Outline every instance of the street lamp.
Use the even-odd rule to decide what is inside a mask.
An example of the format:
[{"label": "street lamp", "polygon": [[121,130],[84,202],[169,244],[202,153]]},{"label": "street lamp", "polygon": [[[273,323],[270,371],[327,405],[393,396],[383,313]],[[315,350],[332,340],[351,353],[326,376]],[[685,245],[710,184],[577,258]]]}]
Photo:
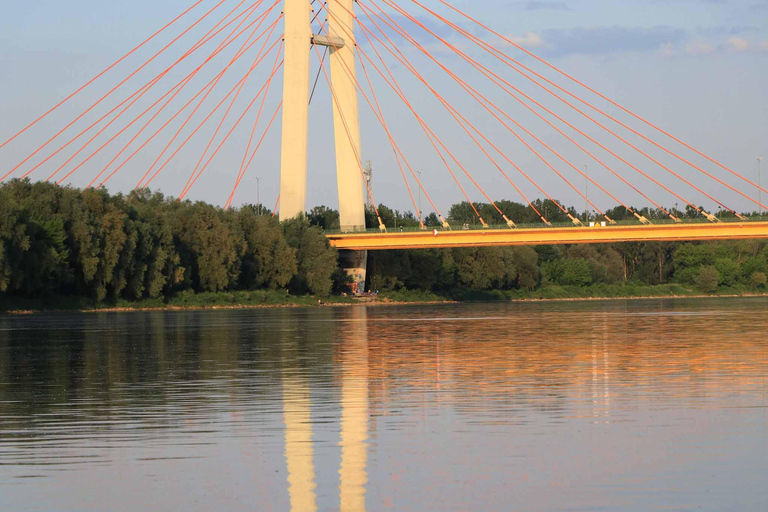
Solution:
[{"label": "street lamp", "polygon": [[589,184],[588,175],[588,164],[586,163],[584,164],[585,174],[585,217],[586,217],[585,221],[589,220],[589,209],[588,188],[588,182]]},{"label": "street lamp", "polygon": [[416,172],[418,175],[419,180],[418,199],[418,210],[419,220],[421,223],[422,219],[421,196],[421,176],[423,172],[423,170],[417,170]]},{"label": "street lamp", "polygon": [[261,177],[256,177],[257,187],[257,198],[258,210],[258,214],[260,217],[262,213],[262,209],[260,199],[260,181]]},{"label": "street lamp", "polygon": [[763,213],[761,194],[762,192],[761,175],[761,167],[762,157],[757,157],[758,167],[758,200],[760,213],[761,217]]}]

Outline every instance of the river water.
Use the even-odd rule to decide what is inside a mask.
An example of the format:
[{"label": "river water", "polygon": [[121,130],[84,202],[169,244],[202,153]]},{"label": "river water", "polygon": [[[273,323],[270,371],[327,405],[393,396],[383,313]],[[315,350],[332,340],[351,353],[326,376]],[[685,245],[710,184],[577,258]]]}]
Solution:
[{"label": "river water", "polygon": [[77,314],[0,317],[0,511],[127,511],[144,510],[219,511],[405,510],[638,511],[659,510],[768,511],[768,299],[720,299],[504,304]]}]

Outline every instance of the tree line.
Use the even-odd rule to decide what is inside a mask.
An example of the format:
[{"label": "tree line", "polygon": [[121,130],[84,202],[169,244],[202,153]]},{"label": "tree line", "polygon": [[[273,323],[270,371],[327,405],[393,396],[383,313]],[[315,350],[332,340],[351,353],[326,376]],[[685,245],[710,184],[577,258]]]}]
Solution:
[{"label": "tree line", "polygon": [[[0,294],[7,297],[78,296],[98,300],[166,298],[182,292],[213,292],[268,289],[323,296],[344,291],[348,280],[339,268],[337,251],[330,247],[323,230],[338,229],[338,211],[322,206],[314,208],[305,217],[279,223],[269,210],[254,204],[227,210],[201,202],[181,201],[146,190],[112,195],[102,189],[84,190],[18,179],[0,186]],[[379,290],[422,290],[449,294],[459,289],[480,290],[533,290],[550,286],[587,286],[601,284],[633,284],[651,285],[677,283],[695,286],[705,293],[725,287],[765,288],[768,269],[768,247],[761,241],[706,243],[627,243],[587,246],[506,247],[370,252],[368,288]],[[460,228],[477,209],[489,224],[502,219],[491,205],[461,203],[452,207],[447,220]],[[379,205],[379,213],[388,227],[419,228],[417,216]],[[496,204],[510,217],[521,223],[539,220],[530,206],[502,200]],[[535,203],[554,222],[568,219],[559,206],[548,200]],[[433,213],[424,220],[429,227],[441,225]],[[368,212],[369,227],[379,226],[374,212]],[[663,213],[645,210],[642,214],[652,219]],[[612,217],[620,219],[618,208]]]},{"label": "tree line", "polygon": [[0,293],[31,297],[46,295],[72,295],[92,297],[97,300],[121,298],[131,300],[168,296],[182,291],[213,292],[267,288],[288,288],[292,293],[328,295],[339,279],[337,253],[329,245],[321,229],[300,218],[280,224],[269,212],[254,206],[226,210],[201,202],[179,201],[146,190],[134,191],[126,195],[111,195],[102,189],[80,190],[41,182],[33,183],[25,180],[11,182],[0,187]]}]

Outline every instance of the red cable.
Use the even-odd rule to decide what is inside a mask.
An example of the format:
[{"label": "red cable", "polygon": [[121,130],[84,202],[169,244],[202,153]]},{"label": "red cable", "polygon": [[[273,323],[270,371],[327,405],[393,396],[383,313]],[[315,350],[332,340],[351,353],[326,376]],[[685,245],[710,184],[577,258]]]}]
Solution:
[{"label": "red cable", "polygon": [[[543,59],[534,54],[518,44],[486,26],[444,1],[440,0],[446,6],[495,35],[562,75],[596,95],[639,120],[689,149],[737,177],[745,181],[752,186],[756,187],[768,193],[768,191],[752,181],[705,154],[678,138],[633,112],[565,72]],[[583,103],[588,104],[582,100]]]},{"label": "red cable", "polygon": [[[219,144],[218,146],[206,163],[200,170],[198,174],[181,195],[178,200],[183,200],[183,199],[192,187],[207,168],[208,166],[215,157],[250,109],[261,94],[266,89],[267,83],[256,95],[246,108],[245,110]],[[269,78],[268,81],[271,81],[277,71],[276,69]],[[283,67],[281,62],[279,67]]]},{"label": "red cable", "polygon": [[233,200],[234,196],[236,192],[239,187],[241,181],[248,169],[260,147],[267,135],[283,105],[283,102],[281,101],[275,111],[263,134],[244,169],[242,176],[238,179],[225,207],[225,209],[229,209]]},{"label": "red cable", "polygon": [[[190,185],[190,183],[204,160],[207,153],[217,136],[244,87],[252,70],[246,75],[246,80],[241,84],[239,89],[233,97],[224,115],[220,121],[209,142],[202,154],[198,162],[190,175],[184,190],[186,191]],[[274,23],[269,34],[265,40],[254,61],[258,60],[266,45],[277,26]],[[277,52],[279,56],[280,48]],[[180,196],[183,197],[185,192]],[[267,84],[271,83],[271,79]]]},{"label": "red cable", "polygon": [[[191,99],[158,129],[138,148],[104,179],[98,186],[101,187],[146,146],[196,99],[207,90],[203,99],[194,110],[191,115],[193,115],[208,96],[215,88],[223,76],[240,57],[257,42],[261,36],[249,44],[250,39],[258,29],[258,26],[250,36],[249,36],[224,69],[220,72],[210,81]],[[119,153],[89,185],[89,188],[94,183],[119,156]],[[136,137],[121,150],[120,154],[131,144]],[[153,165],[147,172],[142,180],[145,178],[152,169]],[[216,52],[221,50],[224,43],[223,41]],[[152,120],[151,120],[144,127],[145,129]],[[196,69],[193,73],[197,73]],[[186,121],[182,128],[186,125]]]},{"label": "red cable", "polygon": [[451,175],[470,206],[471,206],[477,217],[485,224],[475,206],[468,196],[465,189],[461,184],[440,150],[435,143],[433,138],[438,139],[431,130],[417,113],[405,96],[383,58],[372,43],[366,32],[363,32],[383,66],[392,80],[391,82],[358,44],[358,50],[370,63],[409,109],[416,118],[439,157]]},{"label": "red cable", "polygon": [[[568,214],[567,210],[566,210],[556,201],[552,198],[533,180],[526,174],[517,166],[507,158],[508,161],[522,174],[538,189],[549,198],[553,203],[557,204],[560,209],[565,213]],[[372,42],[368,36],[368,32],[370,32],[367,28],[363,26],[363,25],[358,18],[358,22],[361,26],[361,29],[371,45],[374,51],[377,55],[386,68],[386,63],[384,63],[383,59],[376,49]],[[391,53],[392,53],[391,49],[390,49],[376,36],[371,32],[371,36],[372,34],[377,40],[381,44]],[[534,206],[534,211],[536,211],[545,223],[549,222],[542,216]],[[391,73],[391,71],[387,70],[391,78],[394,80],[394,76]],[[468,202],[474,207],[473,203],[467,198]],[[360,47],[360,50],[364,54],[366,53]],[[379,26],[372,20],[374,25]],[[370,63],[370,59],[366,54],[366,58],[368,58]],[[381,75],[381,71],[377,69],[377,70]],[[511,179],[508,179],[512,184]],[[384,34],[386,38],[386,33],[384,33]],[[476,214],[477,212],[476,208],[475,210]],[[462,186],[459,184],[460,188]],[[450,167],[449,170],[450,172]],[[466,198],[466,193],[465,196]],[[479,213],[478,216],[479,218]]]},{"label": "red cable", "polygon": [[[60,184],[80,168],[86,163],[123,133],[148,112],[164,99],[172,91],[181,84],[191,75],[196,72],[206,64],[211,59],[209,59],[186,77],[173,88],[140,114],[136,117],[126,126],[96,150],[87,158],[77,166],[70,171],[66,176],[56,183]],[[234,42],[235,38],[233,38],[230,42]],[[47,179],[50,180],[53,176],[53,175]],[[57,170],[54,175],[59,171]]]},{"label": "red cable", "polygon": [[[634,145],[630,143],[563,98],[512,65],[507,60],[512,62],[586,105],[630,131],[667,152],[687,163],[701,172],[735,192],[745,197],[751,201],[757,203],[754,199],[746,195],[684,159],[678,156],[596,107],[556,84],[550,80],[517,61],[507,56],[489,44],[470,34],[441,16],[425,7],[414,0],[411,0],[447,24],[523,76],[575,110],[659,166],[719,205],[743,219],[738,213],[691,183]],[[690,205],[702,212],[702,210],[686,201]]]},{"label": "red cable", "polygon": [[[169,47],[177,41],[226,1],[222,0],[221,1],[181,34],[163,48],[116,86],[103,96],[95,103],[66,126],[62,129],[25,159],[1,178],[0,182],[4,181],[12,173],[43,149],[60,135],[74,124],[125,83]],[[130,97],[121,104],[121,105],[130,100]]]},{"label": "red cable", "polygon": [[[212,91],[211,88],[200,101],[178,129],[173,136],[142,177],[137,184],[135,188],[137,190],[143,187],[145,188],[149,184],[141,185],[152,172],[154,168],[173,144],[184,129],[204,103]],[[272,25],[264,30],[259,36],[244,49],[240,51],[236,58],[238,59],[258,42],[272,27]],[[274,23],[277,24],[283,16],[282,13]],[[218,85],[218,79],[214,86]],[[256,29],[261,25],[261,21]],[[156,176],[156,173],[150,181]],[[274,4],[270,9],[274,8]],[[276,41],[273,46],[278,43]]]},{"label": "red cable", "polygon": [[[584,193],[579,190],[561,173],[521,137],[513,130],[509,131],[532,152],[548,167],[602,215],[605,213],[591,201],[587,197]],[[580,170],[556,151],[515,120],[510,118],[513,123],[546,148],[568,165],[581,174],[584,175]],[[436,96],[440,96],[428,84],[422,76],[411,66],[411,70]],[[628,207],[600,185],[590,179],[592,182],[613,199],[626,208]],[[459,79],[456,79],[455,75],[442,65],[435,58],[431,59],[439,65],[461,85],[467,90]],[[431,57],[420,45],[411,38],[405,34],[406,39],[407,39],[424,53]],[[403,34],[402,28],[387,15],[385,14],[388,19],[400,29],[399,33]],[[410,20],[418,24],[433,35],[435,35],[416,21],[412,19]],[[405,17],[410,19],[408,13],[401,11]],[[441,98],[442,103],[447,106],[447,102]],[[391,27],[392,25],[383,20],[382,21]],[[391,6],[387,0],[382,0],[386,3]],[[372,0],[370,4],[375,5]],[[370,15],[366,12],[371,20]]]},{"label": "red cable", "polygon": [[[532,102],[612,155],[677,198],[700,211],[697,207],[674,192],[611,150],[535,100],[516,87],[510,84],[498,75],[440,38],[436,37],[490,79],[522,105],[535,114],[556,130],[617,177],[675,220],[679,220],[671,214],[609,167],[594,155],[565,134],[559,129],[498,82],[499,80]],[[483,98],[503,115],[511,120],[509,116],[497,106],[478,93]],[[494,113],[489,110],[490,113],[506,126]]]},{"label": "red cable", "polygon": [[[268,82],[266,91],[263,97],[252,129],[248,144],[246,148],[232,193],[231,193],[225,206],[225,209],[228,209],[231,203],[235,193],[244,175],[247,168],[246,163],[259,121],[261,117],[266,100],[268,95],[272,80],[271,78]],[[272,70],[272,77],[278,64],[278,60],[280,55],[280,50],[276,54]],[[254,156],[264,138],[272,123],[270,122],[262,138],[254,152]],[[275,117],[276,115],[282,105],[282,101],[275,113]],[[249,161],[247,165],[251,165]]]},{"label": "red cable", "polygon": [[[191,74],[181,85],[181,86],[140,129],[133,137],[101,171],[96,176],[89,184],[86,188],[90,188],[107,170],[130,146],[157,117],[191,81],[201,68],[197,68]],[[247,20],[249,16],[245,16],[241,21],[210,55],[208,59],[211,59],[220,52],[222,48],[228,41]],[[248,43],[258,29],[258,26],[248,37],[236,54],[234,60],[231,61],[217,77],[221,77],[227,71],[239,54]],[[164,127],[168,125],[180,112],[177,112],[169,121],[165,123]],[[155,136],[153,135],[140,147],[143,148]],[[203,91],[210,83],[194,97],[199,96]],[[183,107],[184,108],[189,105],[191,101]],[[108,176],[110,177],[115,174],[113,173]],[[135,151],[131,157],[136,154]],[[104,182],[99,185],[103,186]],[[214,85],[211,90],[216,87]],[[209,63],[209,60],[204,61]]]},{"label": "red cable", "polygon": [[[402,59],[393,54],[391,49],[387,47],[388,50],[416,76],[422,81],[438,99],[457,122],[478,147],[501,173],[513,187],[517,192],[545,223],[549,223],[508,175],[504,171],[487,151],[467,129],[465,125],[468,125],[477,133],[512,165],[520,172],[525,175],[525,173],[513,162],[480,131],[431,87],[402,53],[398,51]],[[358,22],[363,30],[369,30],[362,23],[358,18]],[[506,216],[497,208],[497,209],[507,221]],[[462,117],[460,121],[456,116]]]},{"label": "red cable", "polygon": [[[408,38],[411,43],[418,48],[437,64],[445,71],[471,95],[493,115],[509,129],[509,127],[495,116],[482,101],[481,101],[476,97],[479,96],[488,104],[492,106],[513,122],[516,122],[512,118],[496,105],[459,77],[439,62],[420,45],[411,37],[406,34],[402,28],[398,26],[402,32],[401,34]],[[507,92],[520,103],[527,108],[550,126],[556,130],[567,139],[595,160],[629,186],[648,200],[658,208],[677,221],[675,217],[643,193],[608,166],[586,149],[571,138],[529,106],[523,102],[515,95],[506,91]],[[471,64],[477,69],[483,72],[482,69],[487,69],[475,61],[446,41],[425,27],[422,27],[439,40],[454,51],[458,55]],[[602,187],[599,184],[576,168],[573,164],[562,158],[558,153],[553,151],[557,155],[591,182],[597,186],[631,213],[635,214],[635,212],[628,206]],[[530,98],[526,95],[529,100],[534,101],[537,105],[564,122],[561,118]],[[473,126],[474,129],[488,142],[493,146],[494,145]],[[494,148],[504,156],[499,150],[499,149],[494,146]],[[489,77],[498,85],[501,87],[493,78]],[[583,135],[587,136],[578,130],[577,131]],[[392,23],[397,24],[393,20]],[[487,76],[489,74],[483,73]],[[574,127],[569,124],[572,128]]]},{"label": "red cable", "polygon": [[[57,150],[24,174],[21,178],[25,178],[28,176],[82,136],[125,104],[132,100],[137,95],[142,96],[171,70],[176,65],[211,39],[215,34],[202,43],[201,42],[216,28],[214,27],[189,51],[172,65],[119,104],[101,117],[89,126],[80,132]],[[32,157],[37,151],[12,169],[2,178],[0,178],[0,182],[2,181]],[[75,156],[88,146],[96,137],[106,129],[105,127],[82,147]],[[138,100],[138,97],[126,109],[121,112],[110,122],[108,126],[112,124],[128,108]],[[172,92],[177,86],[183,82],[183,79],[167,93],[159,101]],[[58,173],[60,169],[50,176],[48,180]],[[74,123],[77,119],[67,127],[63,129],[61,133]],[[228,26],[238,18],[236,18],[226,25]],[[55,139],[58,135],[47,141],[50,142]],[[44,148],[47,143],[38,149],[38,151]],[[225,25],[221,30],[227,27]],[[230,12],[224,19],[229,16]],[[246,12],[245,10],[240,16]],[[94,108],[95,104],[90,108]]]},{"label": "red cable", "polygon": [[[246,79],[245,75],[228,93],[217,105],[213,110],[192,132],[163,164],[143,186],[144,189],[152,182],[167,165],[183,148],[202,127],[215,113],[218,109],[240,85]],[[279,43],[283,36],[276,40],[267,52],[267,54]],[[252,66],[251,71],[256,67],[257,66]],[[266,57],[266,53],[262,58],[262,59]]]},{"label": "red cable", "polygon": [[[368,35],[369,31],[373,37],[377,39],[377,41],[381,44],[391,53],[399,60],[400,60],[396,54],[395,56],[393,51],[385,44],[374,34],[358,19],[358,23],[359,23],[363,32],[374,50],[378,55],[378,52],[372,42],[369,36]],[[523,171],[507,158],[508,161],[514,165],[516,169],[520,172],[544,194],[554,203],[557,204],[564,213],[568,214],[568,211],[564,208],[556,201],[550,196],[529,177]],[[535,209],[537,208],[533,208],[542,219],[546,222],[549,222]],[[392,44],[393,44],[384,31],[382,31],[383,34],[385,38],[387,38],[391,45]],[[503,173],[514,187],[515,186],[511,179],[502,171],[502,175]],[[382,30],[375,21],[371,19],[372,22],[378,27],[380,31]],[[498,206],[496,206],[494,202],[489,200],[494,206],[498,210]],[[485,192],[480,189],[486,197],[487,199],[488,195],[484,193]],[[365,53],[361,48],[360,50],[363,54]],[[465,173],[470,174],[465,170],[467,169],[464,169]],[[381,60],[381,56],[379,55],[380,60]],[[361,7],[363,6],[360,3]],[[366,58],[368,58],[367,56],[366,54]],[[454,160],[456,160],[453,156]],[[470,179],[472,179],[471,177],[470,175]],[[366,14],[368,15],[367,11]],[[524,194],[523,197],[525,198]],[[482,146],[481,149],[483,149]],[[478,188],[480,188],[479,185]],[[472,204],[471,201],[470,204]],[[370,20],[370,15],[369,18]],[[390,75],[391,77],[391,72]],[[418,73],[413,73],[416,74]],[[445,102],[444,105],[445,107]]]},{"label": "red cable", "polygon": [[116,66],[143,46],[176,22],[204,1],[198,0],[198,1],[160,29],[108,67],[102,71],[74,92],[72,93],[42,115],[29,124],[17,133],[0,145],[1,149],[53,112],[69,100]]}]

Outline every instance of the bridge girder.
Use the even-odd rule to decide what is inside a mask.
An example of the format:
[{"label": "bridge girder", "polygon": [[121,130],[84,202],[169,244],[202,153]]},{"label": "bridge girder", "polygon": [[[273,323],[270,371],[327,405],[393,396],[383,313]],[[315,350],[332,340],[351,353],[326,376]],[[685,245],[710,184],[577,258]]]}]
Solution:
[{"label": "bridge girder", "polygon": [[328,238],[332,246],[338,249],[355,250],[379,250],[510,246],[529,245],[597,244],[604,243],[665,241],[705,241],[759,239],[768,239],[768,222],[749,222],[739,223],[724,222],[709,224],[659,224],[643,226],[624,225],[601,227],[578,227],[522,229],[498,229],[454,231],[328,234]]}]

